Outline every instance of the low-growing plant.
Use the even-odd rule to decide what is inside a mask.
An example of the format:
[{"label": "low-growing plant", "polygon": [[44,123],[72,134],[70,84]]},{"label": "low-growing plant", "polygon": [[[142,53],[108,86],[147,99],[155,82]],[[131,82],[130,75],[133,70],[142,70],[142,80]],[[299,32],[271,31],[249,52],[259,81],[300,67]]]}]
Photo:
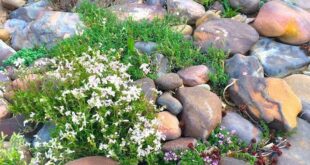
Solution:
[{"label": "low-growing plant", "polygon": [[4,67],[14,65],[24,65],[28,66],[30,65],[36,60],[40,58],[47,57],[47,51],[45,48],[41,47],[39,48],[27,49],[23,49],[19,50],[19,51],[8,58],[9,59],[4,60],[3,65]]},{"label": "low-growing plant", "polygon": [[22,148],[25,147],[26,143],[24,138],[20,135],[16,134],[14,134],[10,137],[10,141],[9,142],[5,142],[6,137],[2,132],[0,135],[0,164],[5,165],[14,165],[16,164],[21,165],[25,165],[27,164],[24,159],[24,154]]},{"label": "low-growing plant", "polygon": [[230,18],[235,16],[239,14],[239,9],[233,9],[233,8],[230,3],[229,0],[221,0],[223,5],[224,11],[222,13],[222,17],[226,18]]},{"label": "low-growing plant", "polygon": [[160,149],[161,145],[160,141],[163,137],[157,130],[157,121],[154,114],[158,111],[152,104],[145,100],[141,93],[141,89],[133,84],[127,71],[129,66],[119,62],[120,54],[120,50],[110,50],[107,54],[103,54],[98,50],[94,50],[90,49],[79,56],[70,60],[60,56],[54,59],[54,69],[46,74],[47,78],[42,83],[41,89],[35,86],[25,91],[15,91],[14,103],[9,108],[15,113],[22,113],[29,121],[38,122],[43,122],[52,121],[57,126],[52,135],[52,140],[47,143],[38,143],[33,147],[34,163],[47,163],[64,164],[68,161],[85,156],[102,155],[118,161],[122,164],[136,164],[150,153],[155,153]]},{"label": "low-growing plant", "polygon": [[218,49],[214,47],[209,47],[207,52],[209,53],[207,54],[208,60],[208,65],[211,69],[211,73],[209,74],[210,82],[213,91],[214,91],[219,94],[221,94],[226,85],[228,84],[229,78],[228,74],[225,71],[224,64],[225,60],[228,56],[228,52],[227,54],[224,50]]},{"label": "low-growing plant", "polygon": [[[99,42],[103,43],[100,48],[103,51],[107,51],[111,49],[115,49],[124,48],[124,52],[122,53],[121,62],[133,65],[129,68],[129,72],[134,80],[144,77],[144,75],[140,68],[141,64],[150,62],[151,57],[144,54],[140,54],[132,47],[134,42],[141,41],[147,42],[150,41],[158,44],[157,53],[161,53],[168,58],[172,72],[188,66],[199,64],[206,64],[207,58],[205,55],[201,54],[191,41],[185,40],[182,34],[171,30],[171,26],[183,23],[175,17],[168,15],[163,20],[156,19],[151,22],[146,20],[138,22],[131,20],[123,21],[119,21],[113,13],[106,9],[99,8],[92,4],[88,3],[83,3],[76,11],[81,14],[82,19],[88,28],[84,31],[83,35],[74,37],[61,42],[48,53],[52,56],[58,56],[62,54],[68,58],[73,58],[85,51],[89,46],[94,47]],[[149,75],[150,76],[156,72],[152,69]]]}]

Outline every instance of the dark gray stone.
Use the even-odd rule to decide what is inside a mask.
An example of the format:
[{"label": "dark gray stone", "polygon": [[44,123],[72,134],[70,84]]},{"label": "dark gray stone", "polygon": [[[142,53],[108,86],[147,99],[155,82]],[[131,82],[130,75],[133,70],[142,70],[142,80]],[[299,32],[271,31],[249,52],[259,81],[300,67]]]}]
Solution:
[{"label": "dark gray stone", "polygon": [[302,69],[307,66],[310,62],[310,57],[306,56],[305,52],[297,46],[294,46],[276,42],[271,39],[267,38],[262,38],[252,47],[251,52],[251,56],[255,56],[258,57],[264,68],[264,71],[267,76],[279,77],[283,77],[290,74]]},{"label": "dark gray stone", "polygon": [[34,137],[35,137],[33,141],[33,145],[35,146],[39,143],[47,142],[51,140],[51,133],[55,130],[56,126],[51,122],[47,122],[39,131]]},{"label": "dark gray stone", "polygon": [[257,77],[264,77],[264,75],[263,68],[258,59],[254,56],[246,56],[239,54],[235,54],[233,57],[225,61],[225,70],[231,78],[239,79],[242,75],[243,76],[247,75]]},{"label": "dark gray stone", "polygon": [[160,96],[157,100],[157,104],[161,106],[165,106],[167,110],[171,113],[175,115],[177,115],[181,112],[183,107],[182,106],[182,105],[177,99],[172,96],[172,94],[167,92]]},{"label": "dark gray stone", "polygon": [[156,53],[151,63],[154,68],[156,68],[156,73],[157,77],[160,77],[165,74],[169,72],[167,71],[170,71],[170,67],[168,58],[167,58],[163,55],[159,53]]},{"label": "dark gray stone", "polygon": [[261,140],[261,131],[257,128],[250,122],[238,114],[234,112],[227,112],[227,114],[223,117],[221,125],[222,126],[229,131],[236,131],[236,134],[240,139],[249,144],[250,143],[252,139],[256,139],[257,142]]}]

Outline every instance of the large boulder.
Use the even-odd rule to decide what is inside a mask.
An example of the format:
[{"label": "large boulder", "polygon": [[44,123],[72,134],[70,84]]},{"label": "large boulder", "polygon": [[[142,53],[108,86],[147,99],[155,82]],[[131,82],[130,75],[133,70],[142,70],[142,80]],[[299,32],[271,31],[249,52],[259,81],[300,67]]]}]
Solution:
[{"label": "large boulder", "polygon": [[40,16],[40,15],[44,14],[45,11],[50,10],[52,9],[48,6],[51,4],[47,1],[37,1],[39,2],[30,3],[32,4],[22,7],[18,8],[18,9],[11,12],[10,15],[10,19],[18,19],[23,20],[27,22],[30,22],[34,20]]},{"label": "large boulder", "polygon": [[4,25],[4,29],[5,29],[11,34],[12,34],[18,31],[22,31],[27,25],[28,23],[26,21],[18,19],[10,19],[6,21]]},{"label": "large boulder", "polygon": [[301,99],[303,107],[302,112],[300,117],[309,122],[310,122],[310,76],[299,74],[295,74],[285,78],[284,79],[287,83],[292,89],[297,96]]},{"label": "large boulder", "polygon": [[221,121],[222,115],[222,106],[221,101],[217,95],[211,92],[203,87],[185,87],[179,89],[176,94],[178,99],[180,100],[183,106],[183,110],[181,114],[181,124],[184,137],[192,137],[200,139],[206,139]]},{"label": "large boulder", "polygon": [[310,160],[310,133],[310,124],[305,121],[301,119],[298,119],[298,125],[296,133],[294,134],[290,137],[288,139],[291,145],[292,146],[288,149],[284,149],[282,150],[282,154],[278,159],[278,165],[293,165],[291,164],[298,165],[305,165],[309,164]]},{"label": "large boulder", "polygon": [[45,11],[41,16],[34,21],[28,24],[23,30],[17,31],[12,34],[12,44],[13,48],[17,49],[27,48],[31,48],[42,45],[46,45],[47,47],[51,47],[57,43],[57,41],[74,36],[74,35],[82,33],[83,24],[79,17],[78,13],[55,12],[56,11]]},{"label": "large boulder", "polygon": [[247,75],[257,77],[264,77],[264,71],[262,66],[258,59],[254,56],[246,56],[239,54],[235,54],[233,57],[225,61],[225,70],[228,75],[232,78],[238,79],[239,77]]},{"label": "large boulder", "polygon": [[162,111],[164,112],[160,112],[157,114],[157,118],[159,122],[158,131],[162,133],[165,137],[165,140],[171,140],[179,138],[181,135],[181,130],[179,126],[179,121],[177,118],[177,117],[166,111]]},{"label": "large boulder", "polygon": [[289,45],[276,42],[271,39],[267,38],[261,38],[251,49],[251,56],[255,56],[259,59],[262,64],[263,68],[264,66],[264,71],[266,75],[276,77],[282,77],[295,72],[302,69],[308,65],[309,63],[310,65],[310,59],[300,47],[296,46]]},{"label": "large boulder", "polygon": [[113,13],[115,13],[120,20],[125,20],[131,17],[132,19],[136,21],[140,21],[144,19],[148,20],[152,20],[155,18],[160,18],[160,19],[164,18],[165,13],[166,13],[165,9],[160,6],[156,5],[150,5],[133,3],[129,3],[127,4],[115,5],[109,8]]},{"label": "large boulder", "polygon": [[1,40],[0,41],[0,66],[4,65],[3,64],[3,61],[10,57],[12,55],[16,53],[16,51]]},{"label": "large boulder", "polygon": [[223,117],[221,125],[222,126],[227,130],[231,132],[232,131],[236,131],[236,134],[240,139],[249,144],[249,142],[250,144],[252,139],[255,139],[257,142],[261,140],[262,133],[261,132],[261,131],[250,122],[238,114],[234,112],[227,112],[225,116]]},{"label": "large boulder", "polygon": [[205,11],[205,10],[204,6],[192,0],[167,0],[167,6],[168,12],[173,14],[174,15],[178,16],[187,20],[189,24],[195,24],[196,20],[204,15]]},{"label": "large boulder", "polygon": [[243,110],[249,114],[252,118],[257,120],[261,119],[268,123],[269,123],[270,127],[279,130],[289,131],[297,127],[297,115],[301,112],[302,106],[300,99],[295,95],[293,91],[285,81],[281,79],[275,78],[260,78],[249,76],[244,76],[239,79],[229,88],[229,92],[232,100]]},{"label": "large boulder", "polygon": [[252,14],[258,11],[259,9],[260,0],[229,0],[230,3],[233,8],[238,9],[243,13],[248,14]]},{"label": "large boulder", "polygon": [[269,1],[261,8],[255,20],[254,24],[253,24],[255,28],[261,35],[269,37],[277,37],[282,41],[291,44],[300,44],[305,43],[310,41],[310,13],[295,5],[286,3],[282,1]]},{"label": "large boulder", "polygon": [[215,19],[205,22],[197,27],[194,33],[194,38],[196,45],[200,48],[202,52],[206,52],[210,46],[214,46],[220,49],[223,49],[233,54],[238,53],[244,54],[258,41],[259,35],[254,28],[253,29],[250,25],[229,19]]},{"label": "large boulder", "polygon": [[91,157],[86,157],[82,158],[72,161],[69,162],[64,165],[117,165],[119,164],[115,161],[109,158],[104,157],[100,156],[89,156]]}]

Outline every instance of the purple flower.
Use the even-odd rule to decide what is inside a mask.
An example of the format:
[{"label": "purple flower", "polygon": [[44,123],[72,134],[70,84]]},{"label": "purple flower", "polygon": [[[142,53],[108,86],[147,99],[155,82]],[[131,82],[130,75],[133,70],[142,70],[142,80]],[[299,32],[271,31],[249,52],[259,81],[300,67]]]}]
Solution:
[{"label": "purple flower", "polygon": [[213,160],[212,164],[210,165],[218,165],[219,163],[219,161],[217,160]]},{"label": "purple flower", "polygon": [[222,139],[224,138],[224,135],[221,133],[219,133],[218,136],[221,140]]},{"label": "purple flower", "polygon": [[212,161],[212,159],[208,156],[207,156],[203,158],[204,162],[211,163]]},{"label": "purple flower", "polygon": [[164,160],[167,161],[177,161],[178,159],[178,157],[175,152],[171,151],[167,152],[166,152],[164,156]]}]

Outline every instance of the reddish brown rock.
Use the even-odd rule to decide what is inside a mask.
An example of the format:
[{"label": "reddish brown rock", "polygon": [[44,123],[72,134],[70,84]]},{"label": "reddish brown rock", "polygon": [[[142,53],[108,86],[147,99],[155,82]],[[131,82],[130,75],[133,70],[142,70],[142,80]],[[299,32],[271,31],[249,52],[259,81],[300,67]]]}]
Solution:
[{"label": "reddish brown rock", "polygon": [[248,76],[243,76],[236,81],[233,86],[229,88],[231,99],[239,106],[255,119],[262,119],[271,125],[269,126],[278,130],[291,130],[297,126],[297,115],[301,112],[302,106],[300,99],[298,98],[284,80],[276,78],[260,78]]},{"label": "reddish brown rock", "polygon": [[24,125],[24,117],[22,116],[16,116],[14,117],[9,119],[1,120],[0,121],[0,133],[3,132],[4,134],[5,136],[6,134],[7,138],[9,138],[15,133],[20,133],[25,128]]},{"label": "reddish brown rock", "polygon": [[12,115],[9,111],[8,108],[8,104],[5,100],[1,99],[0,100],[0,120],[3,120],[8,118]]},{"label": "reddish brown rock", "polygon": [[177,118],[175,116],[168,112],[164,111],[165,112],[160,112],[157,114],[157,118],[159,121],[159,125],[158,129],[166,138],[164,139],[168,140],[171,140],[179,138],[181,135],[181,130],[179,126],[179,122]]},{"label": "reddish brown rock", "polygon": [[190,87],[199,85],[207,83],[208,79],[209,81],[208,73],[209,75],[209,70],[207,66],[203,65],[200,65],[196,66],[192,66],[179,71],[178,74],[183,80],[183,84]]},{"label": "reddish brown rock", "polygon": [[280,1],[269,1],[261,8],[258,15],[255,20],[254,25],[255,29],[262,35],[269,37],[278,37],[282,41],[291,44],[300,44],[305,43],[310,41],[310,13],[297,6]]},{"label": "reddish brown rock", "polygon": [[167,142],[163,145],[162,150],[166,152],[171,151],[177,151],[189,149],[188,145],[189,146],[190,145],[196,146],[197,144],[197,140],[194,138],[180,138],[175,140],[169,141]]},{"label": "reddish brown rock", "polygon": [[182,132],[185,137],[192,137],[200,139],[206,139],[209,135],[221,121],[222,115],[221,116],[222,106],[221,101],[217,95],[211,92],[205,88],[196,86],[198,87],[188,87],[180,88],[177,92],[177,97],[183,105],[183,110],[181,114],[181,122]]},{"label": "reddish brown rock", "polygon": [[195,44],[200,48],[202,52],[206,52],[211,45],[217,48],[222,49],[233,54],[238,53],[243,54],[247,53],[250,49],[259,39],[259,35],[254,28],[253,29],[250,25],[229,19],[214,19],[203,23],[195,29],[194,36]]},{"label": "reddish brown rock", "polygon": [[91,157],[86,157],[82,158],[66,163],[66,165],[117,165],[119,164],[115,161],[111,159],[105,157],[99,156],[89,156]]},{"label": "reddish brown rock", "polygon": [[33,86],[35,87],[39,87],[41,83],[40,76],[35,74],[30,74],[24,77],[25,78],[20,78],[13,81],[11,85],[12,89],[17,90],[22,90],[24,91],[28,89]]}]

